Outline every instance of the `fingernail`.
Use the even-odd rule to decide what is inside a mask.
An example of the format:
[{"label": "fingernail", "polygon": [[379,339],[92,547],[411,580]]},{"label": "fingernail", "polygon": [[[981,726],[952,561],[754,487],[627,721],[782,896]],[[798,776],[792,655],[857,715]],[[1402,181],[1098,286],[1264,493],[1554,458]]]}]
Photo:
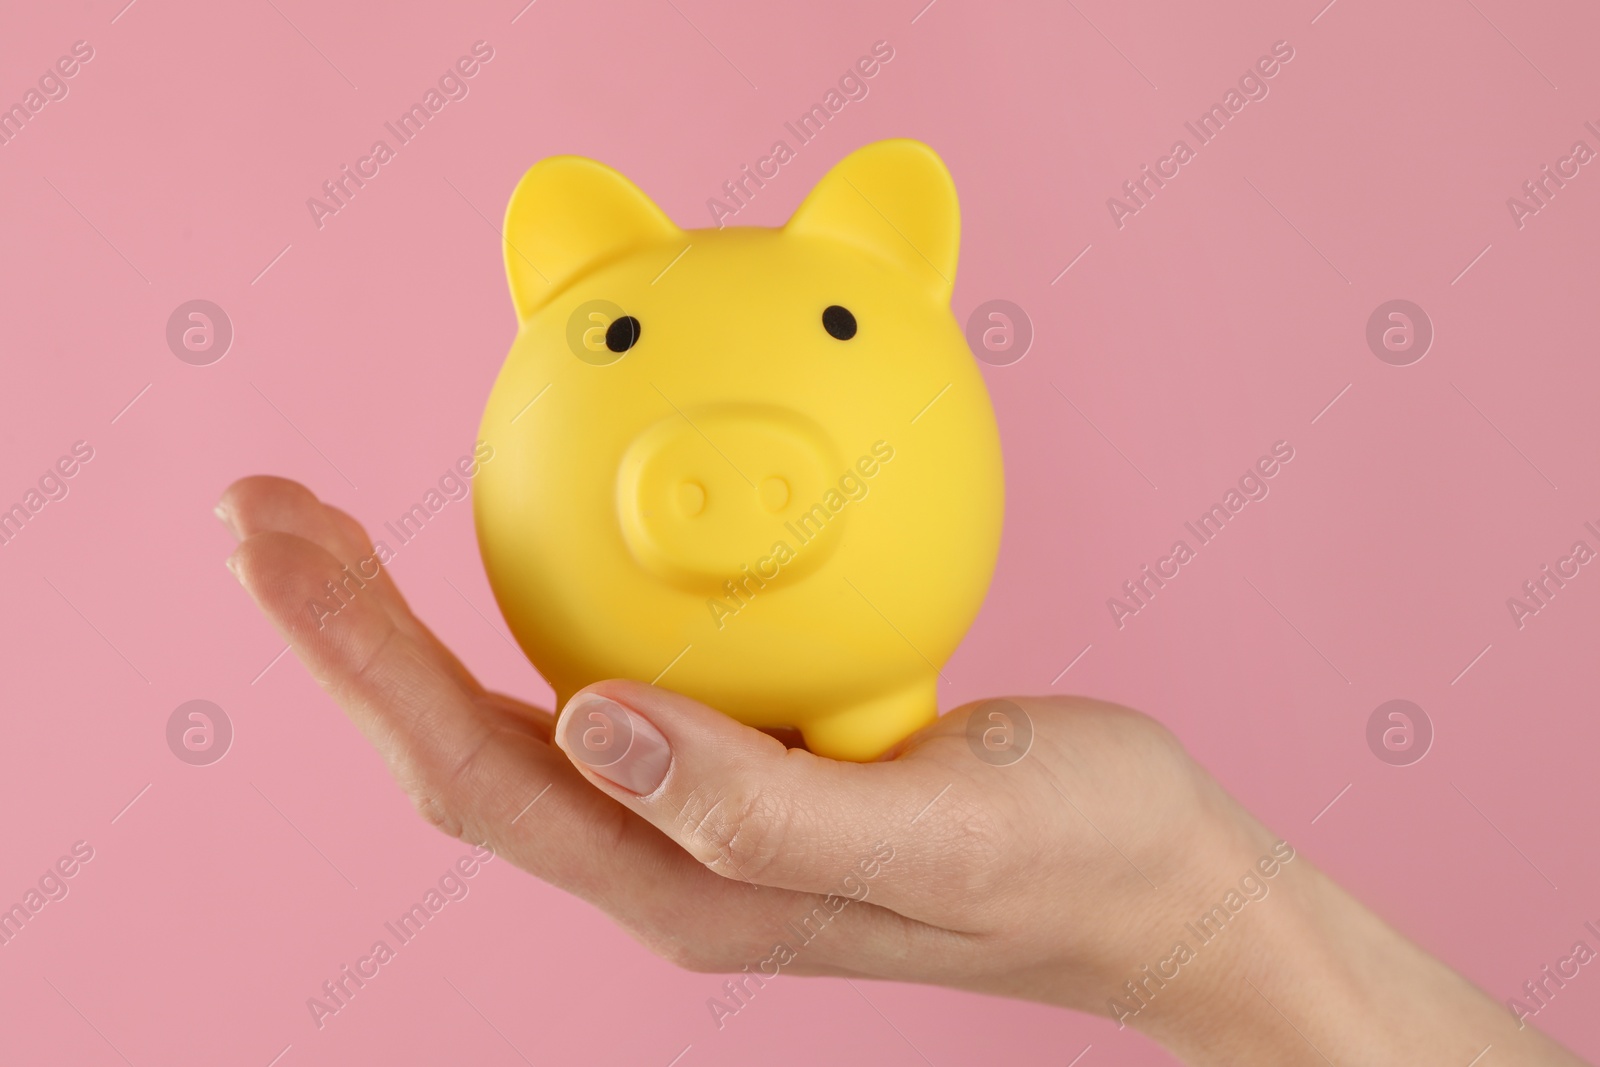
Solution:
[{"label": "fingernail", "polygon": [[229,571],[236,579],[240,579],[240,576],[238,564],[234,557],[231,555],[225,559],[225,565]]},{"label": "fingernail", "polygon": [[214,514],[237,539],[238,531],[233,519],[231,511],[222,503],[218,503],[214,508]]},{"label": "fingernail", "polygon": [[644,717],[614,701],[596,694],[582,694],[570,701],[564,711],[559,734],[563,748],[570,756],[613,784],[642,795],[654,792],[665,778],[672,762],[671,749],[665,737]]}]

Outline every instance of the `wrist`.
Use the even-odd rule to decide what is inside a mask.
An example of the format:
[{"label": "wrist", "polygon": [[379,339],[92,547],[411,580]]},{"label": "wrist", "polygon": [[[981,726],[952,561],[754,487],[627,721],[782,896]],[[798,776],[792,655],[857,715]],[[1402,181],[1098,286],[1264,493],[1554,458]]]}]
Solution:
[{"label": "wrist", "polygon": [[[1325,888],[1335,888],[1284,840],[1275,838],[1242,811],[1225,802],[1184,845],[1185,860],[1161,878],[1162,905],[1141,941],[1141,955],[1123,956],[1102,981],[1108,993],[1092,1006],[1124,1027],[1133,1027],[1166,1045],[1190,1063],[1301,1062],[1297,1052],[1258,1025],[1260,1012],[1275,1013],[1284,989],[1299,989],[1310,975],[1319,973],[1324,998],[1344,999],[1347,989],[1324,954],[1328,928],[1341,901],[1327,899]],[[1323,1062],[1315,1049],[1299,1042],[1311,1062]],[[1279,1027],[1292,1037],[1295,1031],[1278,1019]]]},{"label": "wrist", "polygon": [[1506,1008],[1385,924],[1302,857],[1282,866],[1269,895],[1250,905],[1227,930],[1195,952],[1198,982],[1169,1001],[1169,1011],[1146,1010],[1127,1020],[1194,1065],[1269,1062],[1282,1065],[1372,1063],[1465,1065],[1493,1046],[1496,1064],[1581,1064],[1534,1028],[1521,1026]]}]

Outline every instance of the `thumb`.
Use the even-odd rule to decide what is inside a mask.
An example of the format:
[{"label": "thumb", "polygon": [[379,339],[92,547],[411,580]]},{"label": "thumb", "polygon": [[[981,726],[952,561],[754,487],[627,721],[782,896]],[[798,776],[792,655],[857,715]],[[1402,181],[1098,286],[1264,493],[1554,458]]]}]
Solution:
[{"label": "thumb", "polygon": [[896,902],[914,906],[927,872],[937,866],[928,833],[937,820],[919,818],[931,799],[953,784],[942,772],[912,760],[861,764],[837,762],[794,748],[685,696],[638,682],[614,680],[591,685],[568,700],[555,729],[556,742],[593,784],[649,821],[710,869],[729,878],[802,892],[863,896],[869,888],[875,901],[900,911]]}]

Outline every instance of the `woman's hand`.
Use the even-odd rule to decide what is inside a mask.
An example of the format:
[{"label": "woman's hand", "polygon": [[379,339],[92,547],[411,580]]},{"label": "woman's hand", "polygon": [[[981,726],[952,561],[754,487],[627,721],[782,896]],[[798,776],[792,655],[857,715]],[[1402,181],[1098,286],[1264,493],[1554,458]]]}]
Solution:
[{"label": "woman's hand", "polygon": [[[1504,1065],[1578,1062],[1382,924],[1237,805],[1158,722],[1131,710],[1084,699],[1016,697],[952,711],[875,764],[826,761],[667,690],[629,681],[600,682],[577,694],[559,717],[485,689],[410,611],[386,571],[369,581],[343,569],[374,552],[359,524],[292,481],[256,476],[230,486],[217,510],[240,542],[228,565],[312,673],[382,754],[423,817],[454,836],[486,845],[532,874],[597,904],[648,948],[689,969],[735,974],[727,1015],[780,974],[831,975],[931,983],[1050,1003],[1113,1017],[1147,1032],[1193,1063]],[[346,590],[338,614],[314,613],[307,604],[327,600],[327,581]]]}]

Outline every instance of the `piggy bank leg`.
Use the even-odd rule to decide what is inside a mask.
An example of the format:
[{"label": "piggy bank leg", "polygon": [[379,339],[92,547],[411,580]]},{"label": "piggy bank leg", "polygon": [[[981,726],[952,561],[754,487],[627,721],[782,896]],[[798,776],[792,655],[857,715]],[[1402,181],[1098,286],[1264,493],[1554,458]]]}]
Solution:
[{"label": "piggy bank leg", "polygon": [[874,760],[896,743],[937,719],[937,677],[931,674],[908,686],[826,715],[810,719],[799,727],[808,749],[815,754],[835,759],[862,762]]}]

